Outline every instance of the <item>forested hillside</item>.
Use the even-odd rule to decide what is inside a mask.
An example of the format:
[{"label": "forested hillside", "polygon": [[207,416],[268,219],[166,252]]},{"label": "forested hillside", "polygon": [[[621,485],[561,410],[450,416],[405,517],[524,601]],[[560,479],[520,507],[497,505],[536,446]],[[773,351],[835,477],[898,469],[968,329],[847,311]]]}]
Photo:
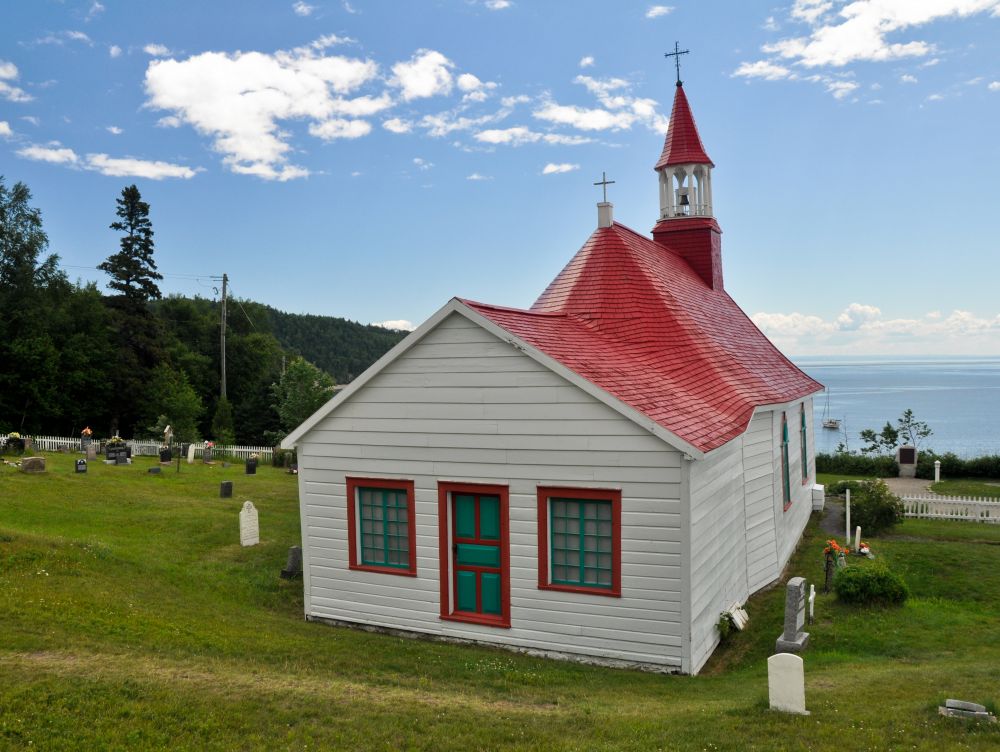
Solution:
[{"label": "forested hillside", "polygon": [[110,276],[107,295],[93,283],[72,285],[55,255],[49,255],[40,213],[30,205],[30,191],[20,182],[8,190],[0,177],[0,436],[10,433],[76,436],[87,425],[98,439],[119,432],[123,437],[158,436],[169,422],[178,440],[212,439],[243,444],[272,444],[331,396],[334,383],[349,382],[400,340],[405,334],[333,317],[289,314],[250,300],[229,300],[226,351],[227,400],[221,399],[220,301],[160,294],[148,206],[133,185],[122,191],[113,228],[121,233],[121,249],[98,267]]}]

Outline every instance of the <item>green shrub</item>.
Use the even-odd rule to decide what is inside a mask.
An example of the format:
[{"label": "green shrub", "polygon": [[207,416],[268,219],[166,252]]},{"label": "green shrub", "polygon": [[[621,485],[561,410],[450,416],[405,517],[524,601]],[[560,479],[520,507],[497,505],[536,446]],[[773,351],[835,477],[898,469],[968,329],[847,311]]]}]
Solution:
[{"label": "green shrub", "polygon": [[861,526],[864,535],[877,535],[903,521],[903,505],[901,499],[891,491],[885,482],[879,478],[859,482],[857,492],[852,491],[851,508],[852,523]]},{"label": "green shrub", "polygon": [[902,604],[909,597],[909,590],[903,578],[881,562],[876,562],[869,565],[849,566],[838,570],[835,575],[833,585],[838,599],[846,603],[865,605],[887,605]]},{"label": "green shrub", "polygon": [[968,459],[963,459],[950,452],[939,455],[930,450],[919,452],[916,473],[918,478],[929,479],[934,479],[934,465],[935,459],[941,461],[941,471],[942,477],[951,479],[969,477],[976,477],[995,478],[1000,477],[1000,455],[990,455]]},{"label": "green shrub", "polygon": [[817,453],[815,459],[817,472],[850,475],[862,475],[876,477],[894,477],[898,475],[898,465],[893,457],[883,456],[869,456],[852,454],[845,452],[838,452],[833,454]]},{"label": "green shrub", "polygon": [[860,485],[860,481],[852,480],[842,480],[831,484],[827,485],[825,490],[827,495],[836,496],[843,496],[848,488],[852,490],[852,495],[858,492]]}]

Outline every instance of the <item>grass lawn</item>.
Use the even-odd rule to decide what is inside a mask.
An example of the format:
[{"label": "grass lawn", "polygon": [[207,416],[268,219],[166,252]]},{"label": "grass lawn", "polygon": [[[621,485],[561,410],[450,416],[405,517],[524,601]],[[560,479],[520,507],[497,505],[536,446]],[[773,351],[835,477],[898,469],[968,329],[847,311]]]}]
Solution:
[{"label": "grass lawn", "polygon": [[[751,626],[721,648],[698,678],[581,666],[486,649],[412,640],[304,622],[301,583],[278,579],[289,546],[299,542],[296,478],[263,466],[257,476],[242,476],[242,468],[195,465],[148,476],[149,458],[127,468],[93,464],[86,475],[73,474],[73,455],[51,454],[48,474],[30,477],[0,465],[0,749],[83,750],[87,749],[606,750],[1000,749],[1000,726],[971,725],[937,716],[936,706],[949,696],[995,705],[1000,699],[997,670],[1000,660],[1000,529],[955,522],[905,522],[895,536],[871,540],[875,552],[904,574],[914,595],[903,608],[870,611],[842,606],[830,595],[819,595],[806,667],[808,717],[787,716],[767,710],[766,660],[782,627],[783,587],[772,588],[750,600]],[[822,582],[822,535],[813,519],[789,572]],[[259,508],[262,544],[245,550],[238,544],[238,509],[247,498]],[[234,499],[218,499],[218,483],[235,480]]]},{"label": "grass lawn", "polygon": [[854,475],[835,473],[816,473],[816,483],[824,485],[828,485],[845,480],[855,480],[859,481],[869,479],[870,476]]},{"label": "grass lawn", "polygon": [[944,480],[931,484],[931,489],[934,493],[945,495],[984,497],[1000,499],[1000,479],[978,478],[962,478],[964,479]]}]

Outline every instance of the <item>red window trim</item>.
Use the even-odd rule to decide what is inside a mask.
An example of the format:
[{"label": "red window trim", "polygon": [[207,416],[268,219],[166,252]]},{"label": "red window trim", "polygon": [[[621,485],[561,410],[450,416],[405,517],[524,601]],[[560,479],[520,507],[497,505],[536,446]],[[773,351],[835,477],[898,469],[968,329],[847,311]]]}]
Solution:
[{"label": "red window trim", "polygon": [[[416,551],[416,530],[414,481],[397,479],[346,477],[346,487],[348,530],[349,570],[354,570],[413,577],[417,576]],[[409,565],[407,569],[364,564],[359,561],[357,543],[357,508],[358,502],[357,491],[358,487],[367,487],[405,490],[407,495],[409,556]]]},{"label": "red window trim", "polygon": [[[511,628],[509,529],[509,487],[501,485],[439,481],[438,486],[439,553],[440,571],[440,618],[444,620],[476,624],[502,628]],[[449,540],[450,524],[449,493],[464,493],[495,495],[499,497],[501,547],[501,616],[477,615],[453,612],[451,607],[452,577]]]},{"label": "red window trim", "polygon": [[[538,589],[598,595],[609,597],[621,597],[621,490],[566,487],[537,487],[538,563]],[[590,500],[610,500],[612,505],[612,588],[603,588],[554,584],[550,582],[549,563],[549,537],[548,533],[549,519],[548,501],[551,497]]]}]

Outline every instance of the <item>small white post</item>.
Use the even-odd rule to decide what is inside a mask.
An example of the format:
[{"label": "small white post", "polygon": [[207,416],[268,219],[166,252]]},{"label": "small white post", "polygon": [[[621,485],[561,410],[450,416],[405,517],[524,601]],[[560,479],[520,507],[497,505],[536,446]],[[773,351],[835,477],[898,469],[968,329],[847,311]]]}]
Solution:
[{"label": "small white post", "polygon": [[814,620],[814,607],[816,596],[815,584],[810,584],[810,593],[808,598],[809,612],[809,623],[812,624]]},{"label": "small white post", "polygon": [[845,510],[846,518],[846,545],[849,546],[851,537],[851,527],[850,504],[851,492],[850,488],[846,488],[846,506]]},{"label": "small white post", "polygon": [[861,527],[857,526],[855,530],[854,551],[856,552],[860,549],[861,537]]},{"label": "small white post", "polygon": [[941,464],[940,460],[935,460],[934,465],[935,470],[934,479],[935,483],[940,482],[940,472]]}]

